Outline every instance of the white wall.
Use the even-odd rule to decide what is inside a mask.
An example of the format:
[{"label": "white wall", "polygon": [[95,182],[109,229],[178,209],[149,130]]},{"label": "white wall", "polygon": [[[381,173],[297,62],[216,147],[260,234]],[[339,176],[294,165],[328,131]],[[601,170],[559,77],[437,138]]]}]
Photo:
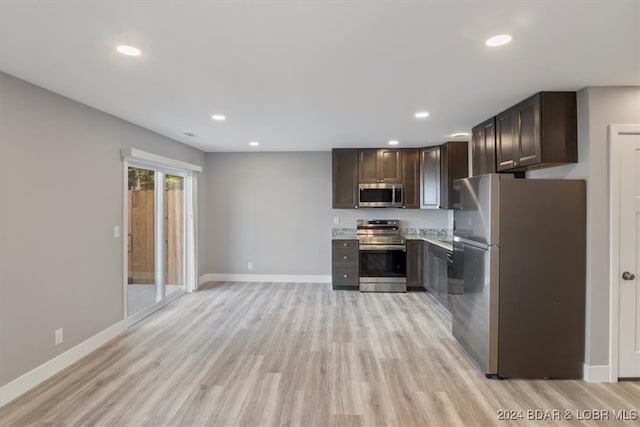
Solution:
[{"label": "white wall", "polygon": [[[403,226],[417,228],[424,227],[447,228],[448,212],[395,209],[331,210],[331,179],[332,169],[331,152],[280,152],[275,153],[208,153],[206,163],[206,208],[208,220],[204,237],[207,241],[207,259],[201,267],[201,274],[263,274],[330,275],[330,243],[332,227],[343,228],[355,228],[356,218],[390,218],[404,220]],[[340,216],[340,225],[333,225],[333,216]],[[247,262],[253,262],[253,271],[247,269]]]},{"label": "white wall", "polygon": [[[122,225],[123,199],[123,164],[119,155],[121,147],[131,147],[204,166],[205,153],[0,72],[0,387],[116,323],[123,318],[123,240],[113,238],[113,225]],[[64,344],[54,348],[53,331],[64,327]]]},{"label": "white wall", "polygon": [[609,253],[609,163],[607,133],[607,127],[611,124],[623,124],[640,123],[640,87],[589,87],[578,92],[578,119],[579,163],[577,164],[534,171],[527,174],[528,178],[566,178],[587,179],[587,313],[586,336],[586,365],[598,366],[609,364]]}]

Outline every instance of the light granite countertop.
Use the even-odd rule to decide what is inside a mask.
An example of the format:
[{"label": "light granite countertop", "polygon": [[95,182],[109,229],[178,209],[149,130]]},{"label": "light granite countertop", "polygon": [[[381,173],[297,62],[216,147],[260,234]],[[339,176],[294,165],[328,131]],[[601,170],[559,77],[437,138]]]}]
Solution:
[{"label": "light granite countertop", "polygon": [[423,240],[451,251],[453,250],[452,237],[446,229],[403,229],[402,232],[404,238],[408,240]]},{"label": "light granite countertop", "polygon": [[[408,240],[422,240],[449,250],[453,250],[452,238],[447,229],[415,229],[409,228],[400,230],[404,238]],[[350,240],[357,240],[357,230],[354,228],[332,228],[332,240],[339,240],[343,239]]]}]

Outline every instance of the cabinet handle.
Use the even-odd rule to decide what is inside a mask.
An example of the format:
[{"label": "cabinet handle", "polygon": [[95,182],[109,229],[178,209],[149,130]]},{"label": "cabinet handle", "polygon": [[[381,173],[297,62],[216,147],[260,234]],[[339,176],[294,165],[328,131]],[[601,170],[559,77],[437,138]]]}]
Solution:
[{"label": "cabinet handle", "polygon": [[343,247],[347,247],[348,244],[346,242],[342,244],[345,246]]},{"label": "cabinet handle", "polygon": [[346,274],[343,275],[344,278],[348,278],[348,275]]},{"label": "cabinet handle", "polygon": [[344,256],[343,259],[346,260],[349,258],[346,256]]}]

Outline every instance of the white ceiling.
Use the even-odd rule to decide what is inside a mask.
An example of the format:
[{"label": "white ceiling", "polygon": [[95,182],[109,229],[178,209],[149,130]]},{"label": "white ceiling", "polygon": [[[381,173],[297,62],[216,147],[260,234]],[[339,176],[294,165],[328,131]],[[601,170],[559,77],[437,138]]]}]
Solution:
[{"label": "white ceiling", "polygon": [[[513,1],[196,1],[29,1],[19,2],[0,0],[0,70],[205,151],[249,151],[248,141],[260,141],[260,151],[326,150],[336,147],[384,146],[389,139],[398,139],[401,146],[427,146],[450,140],[450,134],[463,131],[539,90],[574,90],[595,85],[640,85],[640,0]],[[502,33],[513,34],[513,42],[501,48],[488,48],[483,42],[490,36]],[[114,50],[119,43],[138,46],[144,53],[136,58],[122,56]],[[417,110],[428,110],[432,115],[422,122],[412,117]],[[214,112],[227,115],[226,122],[216,123],[210,117]],[[186,137],[183,132],[194,132],[198,137]]]}]

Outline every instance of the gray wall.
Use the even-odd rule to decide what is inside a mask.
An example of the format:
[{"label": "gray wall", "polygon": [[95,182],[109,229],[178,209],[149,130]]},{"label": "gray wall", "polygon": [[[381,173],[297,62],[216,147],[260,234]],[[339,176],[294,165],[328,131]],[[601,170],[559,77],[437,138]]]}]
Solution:
[{"label": "gray wall", "polygon": [[578,164],[552,168],[528,173],[529,178],[574,178],[587,179],[588,197],[587,218],[587,291],[586,364],[591,365],[609,365],[609,254],[609,163],[607,132],[607,126],[611,124],[625,124],[640,123],[640,87],[589,87],[578,92],[578,120],[579,160]]},{"label": "gray wall", "polygon": [[[391,217],[404,220],[406,226],[418,228],[432,226],[446,228],[448,216],[446,211],[427,211],[392,209],[331,210],[331,152],[280,152],[276,153],[208,153],[206,164],[206,209],[208,220],[203,238],[207,240],[207,259],[200,269],[200,273],[330,275],[330,240],[332,227],[355,228],[355,218],[380,218]],[[340,225],[333,225],[333,216],[340,216]],[[253,271],[247,269],[247,262],[253,262]]]},{"label": "gray wall", "polygon": [[[123,315],[122,240],[113,238],[113,225],[122,225],[123,199],[123,166],[119,153],[121,147],[132,147],[204,166],[205,154],[201,152],[119,119],[0,72],[0,387],[121,320]],[[56,328],[64,328],[64,344],[54,348],[53,337]]]}]

